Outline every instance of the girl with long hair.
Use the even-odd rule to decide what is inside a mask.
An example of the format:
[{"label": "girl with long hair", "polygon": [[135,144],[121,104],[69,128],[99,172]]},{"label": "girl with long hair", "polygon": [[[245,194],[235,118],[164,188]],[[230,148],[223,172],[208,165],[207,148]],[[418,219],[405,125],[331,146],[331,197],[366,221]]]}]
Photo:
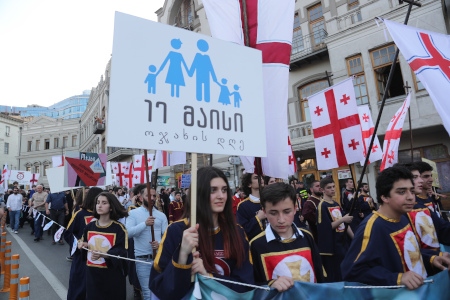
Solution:
[{"label": "girl with long hair", "polygon": [[[190,224],[190,209],[191,205],[190,194],[186,200],[183,219],[173,223],[169,226],[163,237],[151,272],[150,289],[159,299],[180,299],[192,288],[191,275],[198,273],[205,276],[215,277],[252,284],[254,282],[252,265],[249,260],[249,245],[243,230],[236,222],[232,210],[232,194],[226,177],[222,171],[214,167],[203,167],[198,170],[197,193],[197,224]],[[249,289],[240,285],[222,283],[237,292],[245,292]],[[195,247],[198,251],[192,252]]]},{"label": "girl with long hair", "polygon": [[118,220],[129,215],[113,194],[106,192],[102,192],[96,198],[96,203],[94,213],[96,220],[89,223],[85,228],[82,239],[78,241],[78,248],[88,248],[89,252],[83,252],[83,256],[86,260],[86,271],[85,275],[86,287],[86,299],[126,299],[126,272],[127,268],[124,260],[104,255],[107,254],[126,257],[127,253],[128,241],[127,232],[125,228]]},{"label": "girl with long hair", "polygon": [[68,243],[70,252],[74,254],[65,258],[72,261],[69,279],[69,287],[67,296],[67,300],[80,300],[85,299],[86,287],[84,278],[86,270],[86,265],[82,260],[81,250],[76,249],[72,249],[74,239],[78,240],[82,237],[85,227],[94,219],[93,212],[97,195],[101,193],[103,189],[96,187],[92,187],[87,194],[85,198],[82,195],[83,189],[79,189],[77,195],[81,195],[79,198],[84,198],[83,206],[73,215],[64,234],[64,239]]}]

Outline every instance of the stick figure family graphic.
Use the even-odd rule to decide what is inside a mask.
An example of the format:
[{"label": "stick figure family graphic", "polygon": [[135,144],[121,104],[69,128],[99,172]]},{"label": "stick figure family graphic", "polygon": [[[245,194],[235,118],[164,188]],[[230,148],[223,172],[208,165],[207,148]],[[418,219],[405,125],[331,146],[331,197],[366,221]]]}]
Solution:
[{"label": "stick figure family graphic", "polygon": [[181,47],[182,43],[180,39],[171,39],[171,45],[173,49],[169,52],[159,68],[154,65],[149,66],[149,72],[144,82],[148,88],[148,93],[156,94],[156,80],[158,75],[167,67],[167,73],[165,83],[171,85],[171,97],[179,98],[180,94],[180,86],[185,86],[184,71],[190,78],[195,75],[196,85],[196,100],[201,101],[210,102],[210,88],[211,78],[220,88],[220,92],[218,102],[227,105],[231,105],[231,97],[234,101],[234,107],[239,108],[242,100],[239,90],[240,87],[235,83],[233,87],[235,91],[231,92],[227,86],[228,80],[224,77],[219,82],[216,76],[212,62],[208,54],[209,46],[205,40],[201,39],[197,40],[197,47],[199,51],[196,54],[190,68],[187,65],[182,54],[178,51]]}]

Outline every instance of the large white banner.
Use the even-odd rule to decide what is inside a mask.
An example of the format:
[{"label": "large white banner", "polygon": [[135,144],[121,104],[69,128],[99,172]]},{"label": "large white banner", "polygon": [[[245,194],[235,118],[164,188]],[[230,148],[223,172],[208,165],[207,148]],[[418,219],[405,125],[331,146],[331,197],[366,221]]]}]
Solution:
[{"label": "large white banner", "polygon": [[110,90],[108,128],[108,146],[121,147],[221,154],[260,156],[266,157],[266,137],[265,132],[262,75],[262,59],[260,51],[241,46],[178,28],[116,12]]}]

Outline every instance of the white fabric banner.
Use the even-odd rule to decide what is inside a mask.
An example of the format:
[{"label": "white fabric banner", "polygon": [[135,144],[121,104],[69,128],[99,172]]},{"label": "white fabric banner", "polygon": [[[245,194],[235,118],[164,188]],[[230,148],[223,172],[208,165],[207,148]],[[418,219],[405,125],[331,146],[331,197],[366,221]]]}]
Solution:
[{"label": "white fabric banner", "polygon": [[[292,173],[293,167],[290,163],[292,156],[292,148],[287,142],[289,136],[286,117],[287,111],[289,68],[295,1],[289,0],[280,0],[276,1],[266,0],[258,0],[256,12],[248,8],[256,5],[248,5],[247,18],[251,24],[256,25],[256,30],[249,27],[250,46],[263,51],[263,72],[265,117],[264,115],[266,134],[267,156],[261,159],[263,173],[268,176],[287,179]],[[241,12],[239,1],[233,0],[216,1],[212,0],[203,0],[204,5],[213,37],[237,43],[243,44]],[[240,157],[247,172],[254,172],[254,157]],[[259,127],[255,123],[255,131]]]},{"label": "white fabric banner", "polygon": [[[374,132],[374,125],[372,120],[371,113],[369,105],[358,105],[358,112],[362,131],[362,135],[364,142],[364,158],[360,162],[361,165],[364,165],[366,153],[370,143],[372,137]],[[370,154],[368,164],[382,159],[382,151],[378,136],[376,136]]]},{"label": "white fabric banner", "polygon": [[444,34],[428,31],[387,20],[384,21],[395,43],[417,77],[423,85],[429,94],[441,119],[445,128],[450,136],[450,111],[448,101],[448,93],[450,90],[450,57],[449,53],[450,45],[450,36]]},{"label": "white fabric banner", "polygon": [[380,171],[382,171],[386,168],[393,166],[394,164],[398,162],[398,151],[402,130],[404,122],[410,103],[411,94],[408,95],[402,105],[397,111],[391,120],[387,128],[384,139],[382,161],[380,167]]},{"label": "white fabric banner", "polygon": [[158,169],[162,167],[168,166],[172,166],[182,164],[186,164],[186,152],[173,151],[173,152],[158,150],[157,150],[155,154],[154,164],[153,165],[153,169]]}]

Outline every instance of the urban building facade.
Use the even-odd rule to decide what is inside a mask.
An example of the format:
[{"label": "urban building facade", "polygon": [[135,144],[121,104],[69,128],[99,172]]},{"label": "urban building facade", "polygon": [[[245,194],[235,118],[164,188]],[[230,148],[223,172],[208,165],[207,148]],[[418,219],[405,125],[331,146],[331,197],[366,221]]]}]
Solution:
[{"label": "urban building facade", "polygon": [[[350,176],[359,179],[362,168],[358,163],[353,165],[331,170],[318,170],[307,97],[331,85],[341,82],[350,76],[354,76],[354,84],[358,105],[369,104],[373,119],[376,121],[391,65],[394,65],[394,80],[387,92],[387,99],[377,134],[382,142],[389,121],[405,99],[407,91],[412,93],[411,104],[411,125],[407,119],[404,126],[399,153],[399,162],[406,162],[424,157],[435,161],[442,184],[441,192],[450,193],[450,182],[449,178],[450,160],[448,149],[450,145],[449,135],[445,130],[428,94],[411,70],[401,53],[397,61],[393,61],[396,47],[382,23],[379,27],[375,22],[375,17],[380,17],[403,23],[406,15],[407,3],[400,3],[394,0],[381,1],[377,0],[308,0],[295,2],[293,30],[293,40],[290,66],[288,112],[287,120],[293,149],[298,162],[298,178],[307,184],[325,176],[332,176],[339,188],[343,187],[345,179]],[[202,2],[194,0],[166,0],[162,8],[157,11],[158,21],[167,24],[208,35],[210,31]],[[420,0],[422,7],[413,7],[409,21],[409,25],[428,30],[448,34],[449,26],[447,10],[450,6],[448,1]],[[364,176],[364,181],[369,182],[373,196],[375,191],[375,179],[379,169],[380,161],[370,165]]]},{"label": "urban building facade", "polygon": [[23,125],[23,120],[6,114],[0,113],[0,158],[1,168],[3,169],[6,164],[10,170],[17,170],[19,167],[19,160],[18,160],[20,141],[20,137],[22,133]]},{"label": "urban building facade", "polygon": [[52,156],[60,156],[69,151],[79,151],[80,119],[57,119],[44,116],[34,118],[29,122],[23,124],[23,128],[19,143],[21,145],[20,149],[20,153],[18,157],[20,169],[18,169],[40,174],[38,182],[48,186],[47,169],[52,167]]}]

